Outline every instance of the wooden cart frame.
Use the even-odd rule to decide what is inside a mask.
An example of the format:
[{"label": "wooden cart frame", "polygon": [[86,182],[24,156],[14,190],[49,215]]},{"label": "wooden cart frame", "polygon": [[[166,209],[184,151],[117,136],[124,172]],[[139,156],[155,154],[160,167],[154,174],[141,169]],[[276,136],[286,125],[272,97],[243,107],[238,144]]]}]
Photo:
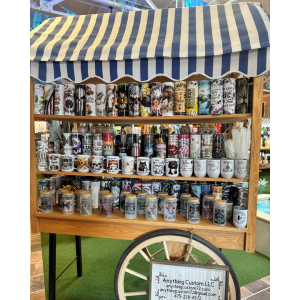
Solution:
[{"label": "wooden cart frame", "polygon": [[[108,117],[54,116],[34,115],[34,94],[33,77],[30,78],[30,176],[31,183],[30,188],[30,216],[32,233],[40,232],[96,237],[119,239],[134,240],[148,233],[164,229],[178,229],[190,232],[193,228],[196,234],[220,248],[243,250],[253,254],[255,250],[256,216],[258,191],[259,171],[260,136],[262,111],[263,85],[263,75],[254,78],[253,91],[253,100],[252,113],[248,114],[209,116],[200,115],[189,117],[184,116],[164,117]],[[224,227],[213,225],[212,221],[201,218],[200,224],[190,224],[178,212],[175,223],[165,222],[160,214],[156,221],[149,221],[139,215],[133,220],[126,219],[123,213],[116,209],[113,216],[109,218],[102,217],[98,209],[93,209],[92,216],[81,217],[78,211],[71,215],[63,215],[56,207],[51,214],[42,214],[38,210],[37,174],[52,174],[98,176],[102,177],[107,174],[68,172],[37,171],[35,140],[35,131],[34,120],[48,119],[78,123],[127,124],[176,124],[181,123],[190,124],[213,123],[234,123],[248,118],[252,118],[250,165],[249,178],[242,180],[234,178],[230,179],[219,178],[215,179],[191,177],[187,178],[180,176],[174,179],[181,180],[236,182],[249,182],[248,215],[247,228],[237,229],[230,220]],[[157,177],[149,175],[145,176],[117,174],[113,175],[109,174],[109,177],[141,178],[146,179],[171,179],[166,176]],[[203,80],[208,78],[201,75],[193,75],[185,80]],[[148,82],[161,81],[159,82],[170,81],[170,79],[163,76],[159,76]],[[82,83],[105,83],[97,78],[92,78]],[[132,82],[132,78],[126,77],[114,83]],[[238,77],[239,73],[232,73],[224,77]]]}]

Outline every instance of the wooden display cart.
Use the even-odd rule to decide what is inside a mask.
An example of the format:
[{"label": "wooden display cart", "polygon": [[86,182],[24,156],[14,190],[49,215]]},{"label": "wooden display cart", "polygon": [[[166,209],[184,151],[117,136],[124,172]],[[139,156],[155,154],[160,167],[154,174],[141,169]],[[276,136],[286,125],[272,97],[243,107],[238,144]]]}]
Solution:
[{"label": "wooden display cart", "polygon": [[[154,117],[97,117],[50,115],[34,115],[34,94],[33,77],[48,83],[61,77],[76,83],[108,83],[104,68],[101,64],[102,80],[93,65],[93,70],[83,77],[83,73],[74,60],[73,75],[69,73],[70,66],[66,69],[63,65],[67,61],[42,61],[39,46],[45,51],[46,45],[56,38],[56,33],[52,33],[54,23],[60,24],[57,19],[63,19],[65,25],[69,18],[56,18],[40,25],[41,29],[35,31],[32,35],[34,40],[31,53],[31,72],[32,76],[30,80],[31,93],[30,104],[30,136],[31,140],[30,169],[31,188],[30,197],[31,227],[32,233],[43,232],[54,234],[61,234],[131,240],[136,240],[147,234],[172,229],[190,232],[204,239],[219,248],[243,250],[254,254],[255,248],[256,216],[259,172],[260,134],[261,127],[263,88],[263,72],[269,69],[268,60],[269,46],[262,41],[262,29],[256,33],[257,39],[260,39],[261,46],[251,47],[241,52],[247,52],[247,60],[249,72],[245,72],[242,66],[232,64],[224,76],[221,65],[219,72],[215,70],[210,73],[199,65],[184,77],[184,81],[218,78],[238,78],[242,73],[254,78],[252,112],[247,114],[195,116]],[[55,207],[53,212],[49,214],[43,214],[38,211],[37,174],[52,174],[98,176],[105,176],[106,174],[68,172],[37,171],[35,141],[35,131],[34,122],[36,118],[43,119],[65,121],[77,123],[126,124],[183,124],[221,123],[226,124],[238,122],[248,118],[252,118],[252,128],[249,178],[242,180],[234,178],[230,179],[219,178],[215,179],[191,177],[187,178],[179,176],[176,180],[231,182],[249,182],[248,217],[247,227],[238,230],[230,220],[224,227],[213,225],[212,221],[202,218],[198,224],[190,224],[178,212],[175,222],[166,222],[160,214],[156,221],[149,221],[140,215],[135,219],[127,220],[117,208],[111,218],[102,218],[98,209],[93,209],[92,215],[82,218],[77,211],[71,215],[64,215]],[[144,79],[141,69],[134,75],[125,73],[115,78],[113,83],[168,81],[182,80],[182,77],[162,76],[156,65],[158,75]],[[187,250],[180,242],[176,244],[177,238],[173,241],[166,239],[168,251],[167,258],[181,257]],[[176,9],[174,14],[181,13],[183,18],[195,12],[200,15],[203,7],[196,8]],[[257,12],[264,14],[263,10],[254,4],[246,3],[237,4],[242,10],[250,8],[251,12],[257,16]],[[171,179],[166,176],[159,177],[117,174],[113,175],[109,174],[108,177],[116,177],[154,179]],[[126,296],[144,295],[145,291],[138,294],[121,292],[119,288],[120,299],[126,299]],[[264,60],[259,61],[259,47],[266,47]],[[268,33],[268,21],[263,18],[264,31]],[[147,14],[160,14],[162,10],[148,11]],[[239,290],[231,299],[240,299]],[[257,68],[253,72],[252,63],[257,63]],[[61,72],[57,75],[57,67],[60,63]],[[55,291],[50,292],[50,298],[54,299]],[[128,12],[128,20],[134,12]],[[179,39],[180,46],[186,42]],[[204,9],[216,10],[212,6]],[[232,49],[231,59],[234,60],[234,54]],[[254,19],[256,26],[262,26]],[[122,40],[115,37],[115,43]],[[146,260],[150,259],[140,251]],[[201,74],[200,67],[204,75],[195,75],[195,73]],[[258,64],[265,62],[263,68]],[[173,13],[173,9],[169,9],[169,14]],[[253,34],[249,40],[253,43]],[[222,41],[226,40],[226,36],[222,36]],[[87,44],[89,38],[85,37],[85,41]],[[204,56],[203,64],[207,64]],[[47,31],[47,25],[50,31],[45,35]],[[110,77],[112,80],[112,73],[110,69]],[[164,57],[166,63],[169,58]],[[175,31],[173,41],[176,39]],[[227,9],[232,9],[230,4]],[[237,25],[236,35],[239,29]],[[83,37],[85,32],[80,33]],[[148,57],[149,63],[152,58]],[[41,41],[37,44],[39,37]],[[106,13],[102,19],[106,18]],[[138,66],[142,68],[142,63]],[[218,55],[214,56],[218,59]]]}]

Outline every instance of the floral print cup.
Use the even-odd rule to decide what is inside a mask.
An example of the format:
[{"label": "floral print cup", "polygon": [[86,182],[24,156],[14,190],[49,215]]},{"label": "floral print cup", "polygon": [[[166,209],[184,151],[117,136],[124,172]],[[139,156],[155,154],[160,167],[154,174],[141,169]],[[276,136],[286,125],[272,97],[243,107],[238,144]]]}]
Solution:
[{"label": "floral print cup", "polygon": [[80,172],[85,173],[90,172],[90,155],[77,155],[77,168],[78,172]]},{"label": "floral print cup", "polygon": [[201,135],[199,134],[194,134],[190,136],[190,157],[195,159],[196,158],[200,158],[201,156]]},{"label": "floral print cup", "polygon": [[178,154],[179,158],[189,158],[190,149],[189,146],[189,134],[179,134],[178,137]]}]

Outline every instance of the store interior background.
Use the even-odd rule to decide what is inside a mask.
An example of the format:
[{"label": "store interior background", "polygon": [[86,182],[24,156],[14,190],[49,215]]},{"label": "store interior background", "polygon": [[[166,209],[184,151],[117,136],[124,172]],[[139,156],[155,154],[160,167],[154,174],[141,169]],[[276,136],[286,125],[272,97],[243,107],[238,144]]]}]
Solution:
[{"label": "store interior background", "polygon": [[[224,253],[232,264],[238,276],[239,282],[241,287],[264,278],[270,274],[270,151],[270,71],[265,73],[264,80],[263,116],[261,128],[260,179],[258,202],[256,248],[256,253],[251,254],[240,251],[223,249]],[[101,299],[114,299],[114,274],[119,258],[132,241],[82,237],[82,246],[84,273],[83,278],[77,278],[75,264],[61,277],[57,286],[57,299],[98,299],[101,293]],[[101,0],[30,0],[30,31],[35,28],[48,18],[57,16],[97,14],[140,9],[155,9],[176,7],[176,1],[178,6],[213,5],[231,3],[250,2],[244,0],[186,0],[185,2],[172,0],[137,0],[129,1],[121,0],[117,1]],[[43,233],[38,237],[33,237],[34,241],[33,248],[41,252],[42,257],[40,274],[34,276],[39,278],[40,282],[34,283],[31,279],[31,299],[46,299],[48,276],[48,248],[49,234]],[[74,236],[57,235],[57,273],[59,274],[73,258],[75,254]],[[36,135],[47,132],[47,122],[38,121],[35,123]],[[251,2],[259,2],[270,16],[270,0],[253,0]],[[45,14],[46,4],[51,4],[47,8],[50,14]],[[36,271],[32,265],[31,276]],[[141,283],[136,280],[131,283],[135,285]],[[45,178],[41,175],[39,179]],[[120,131],[120,127],[115,128]]]}]

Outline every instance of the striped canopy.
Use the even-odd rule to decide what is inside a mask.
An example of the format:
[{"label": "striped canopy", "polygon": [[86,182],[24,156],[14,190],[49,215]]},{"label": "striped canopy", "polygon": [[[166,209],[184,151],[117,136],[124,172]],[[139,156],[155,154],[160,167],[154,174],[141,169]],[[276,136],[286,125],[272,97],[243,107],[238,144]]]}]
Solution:
[{"label": "striped canopy", "polygon": [[30,55],[31,67],[31,76],[44,82],[48,82],[65,78],[77,83],[90,78],[97,77],[106,82],[113,82],[125,76],[129,76],[138,81],[148,81],[159,75],[167,76],[172,80],[183,80],[192,75],[199,74],[212,78],[219,78],[231,72],[238,72],[245,75],[255,77],[269,70],[270,24],[269,18],[259,4],[253,3],[241,3],[239,4],[215,5],[202,7],[161,9],[63,17],[59,17],[48,19],[30,33],[31,41]]}]

